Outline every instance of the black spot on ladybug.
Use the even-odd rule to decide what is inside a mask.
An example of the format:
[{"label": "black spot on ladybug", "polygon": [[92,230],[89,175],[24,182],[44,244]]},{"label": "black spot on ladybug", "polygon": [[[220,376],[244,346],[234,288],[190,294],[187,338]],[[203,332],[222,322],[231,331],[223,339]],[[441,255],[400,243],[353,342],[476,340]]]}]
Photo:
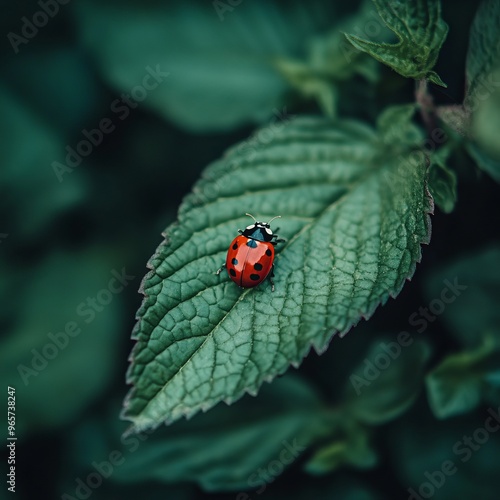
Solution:
[{"label": "black spot on ladybug", "polygon": [[257,262],[254,266],[255,270],[259,271],[262,270],[263,267],[262,264],[258,263]]},{"label": "black spot on ladybug", "polygon": [[272,254],[271,250],[269,249],[267,249],[265,253],[267,256],[271,256]]},{"label": "black spot on ladybug", "polygon": [[233,258],[231,262],[232,262],[232,264],[236,266],[237,264],[238,266],[238,260],[235,258]]},{"label": "black spot on ladybug", "polygon": [[236,273],[234,269],[232,267],[229,271],[230,275],[234,277],[236,277]]},{"label": "black spot on ladybug", "polygon": [[260,276],[257,274],[251,274],[250,277],[251,280],[256,281],[260,279]]},{"label": "black spot on ladybug", "polygon": [[250,238],[246,244],[248,244],[246,245],[252,248],[256,248],[257,246],[257,242],[251,239]]},{"label": "black spot on ladybug", "polygon": [[238,248],[238,244],[236,243],[234,243],[232,247],[233,250],[236,250]]}]

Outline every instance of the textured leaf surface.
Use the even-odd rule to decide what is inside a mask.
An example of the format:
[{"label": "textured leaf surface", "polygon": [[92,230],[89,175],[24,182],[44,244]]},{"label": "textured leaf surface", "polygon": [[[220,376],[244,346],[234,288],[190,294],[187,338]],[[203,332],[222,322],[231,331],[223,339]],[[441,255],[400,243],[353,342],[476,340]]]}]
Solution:
[{"label": "textured leaf surface", "polygon": [[373,0],[382,19],[389,29],[395,33],[398,39],[397,44],[380,43],[366,40],[354,35],[346,34],[347,39],[358,49],[369,54],[379,61],[389,66],[403,76],[416,79],[428,79],[434,83],[446,87],[437,74],[432,69],[436,63],[440,49],[447,35],[448,27],[441,17],[440,0],[418,0],[410,2],[404,2],[393,0]]},{"label": "textured leaf surface", "polygon": [[[144,300],[134,334],[137,341],[127,379],[134,386],[126,401],[124,417],[133,421],[136,430],[157,425],[210,408],[219,401],[232,402],[246,392],[255,393],[262,382],[284,372],[290,364],[298,365],[313,345],[319,351],[325,350],[333,334],[346,332],[362,318],[370,316],[378,305],[398,293],[421,257],[420,243],[429,241],[430,223],[428,213],[432,208],[426,186],[426,160],[424,154],[410,146],[398,147],[380,133],[354,122],[337,122],[316,118],[304,118],[295,120],[262,136],[259,131],[252,140],[235,147],[221,160],[210,166],[180,208],[178,222],[166,230],[166,238],[148,264],[152,269],[143,282]],[[276,260],[276,290],[273,294],[267,281],[254,289],[241,291],[226,275],[216,276],[214,272],[224,260],[228,245],[238,228],[247,224],[246,210],[266,220],[277,214],[282,215],[280,234],[288,240],[279,248]]]}]

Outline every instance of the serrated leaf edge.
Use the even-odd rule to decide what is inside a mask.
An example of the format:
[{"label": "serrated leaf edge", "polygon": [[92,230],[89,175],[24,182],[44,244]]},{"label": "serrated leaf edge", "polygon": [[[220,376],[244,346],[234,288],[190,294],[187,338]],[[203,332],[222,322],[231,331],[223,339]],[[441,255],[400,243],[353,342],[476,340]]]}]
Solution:
[{"label": "serrated leaf edge", "polygon": [[[359,312],[359,320],[342,330],[338,330],[333,332],[323,346],[317,346],[313,340],[300,358],[295,361],[289,360],[289,365],[273,375],[263,378],[263,382],[271,383],[275,378],[284,374],[291,366],[297,369],[313,348],[319,356],[327,350],[332,339],[337,335],[342,338],[363,319],[368,320],[380,305],[385,305],[389,298],[396,298],[399,294],[407,281],[411,281],[416,269],[416,265],[421,262],[422,256],[421,245],[430,243],[432,228],[430,216],[434,213],[434,201],[430,192],[426,175],[424,189],[425,194],[428,204],[425,215],[428,234],[419,241],[419,256],[411,265],[408,275],[399,287],[386,291],[385,295],[366,312]],[[180,410],[180,413],[172,411],[172,415],[155,424],[139,425],[140,415],[131,416],[127,414],[130,401],[134,395],[136,388],[132,386],[125,397],[120,417],[122,420],[131,421],[132,425],[125,431],[124,436],[158,428],[161,424],[168,425],[177,420],[180,416],[189,420],[200,411],[204,413],[215,406],[213,403],[201,404],[196,408]],[[145,296],[136,314],[136,322],[132,331],[131,340],[137,340],[137,333],[140,329],[142,318],[141,313],[144,305],[149,297],[145,290],[145,285],[156,273],[153,261],[161,254],[161,250],[170,243],[169,235],[179,226],[179,222],[175,221],[165,231],[161,233],[164,238],[146,265],[149,271],[142,280],[138,291]],[[220,401],[230,405],[247,394],[251,396],[257,396],[259,389],[245,388],[235,395]],[[126,384],[133,384],[131,374],[135,352],[139,348],[137,342],[132,349],[128,359],[130,363],[126,375]],[[218,324],[222,322],[232,310],[252,289],[247,289],[241,293],[238,299]],[[303,226],[287,243],[288,246],[308,225]],[[221,157],[227,156],[237,146],[231,146]],[[428,174],[430,164],[429,157],[425,155],[427,163],[426,173]],[[206,338],[187,361],[206,342]],[[342,199],[343,195],[335,203]],[[275,259],[279,259],[279,253]],[[188,193],[187,197],[193,193]]]}]

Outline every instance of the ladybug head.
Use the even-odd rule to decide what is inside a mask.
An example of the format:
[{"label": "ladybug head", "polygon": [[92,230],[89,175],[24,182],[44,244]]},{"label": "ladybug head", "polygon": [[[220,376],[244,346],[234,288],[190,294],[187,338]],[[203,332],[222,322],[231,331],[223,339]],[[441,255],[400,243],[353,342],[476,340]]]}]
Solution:
[{"label": "ladybug head", "polygon": [[246,237],[261,241],[270,242],[274,236],[272,231],[270,228],[270,222],[275,219],[282,217],[280,216],[273,217],[268,223],[257,221],[251,214],[245,213],[249,216],[256,222],[246,227],[242,234]]}]

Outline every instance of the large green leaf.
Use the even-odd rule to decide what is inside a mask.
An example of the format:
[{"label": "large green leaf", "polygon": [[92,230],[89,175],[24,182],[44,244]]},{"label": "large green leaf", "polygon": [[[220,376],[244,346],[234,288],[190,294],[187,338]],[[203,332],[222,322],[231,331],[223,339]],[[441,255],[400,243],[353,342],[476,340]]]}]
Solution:
[{"label": "large green leaf", "polygon": [[[139,430],[208,409],[220,401],[233,402],[246,392],[255,393],[261,384],[284,372],[290,364],[298,365],[313,345],[318,352],[324,351],[334,333],[344,334],[363,317],[369,317],[377,306],[398,293],[421,257],[421,243],[429,241],[431,201],[426,188],[426,160],[424,154],[410,145],[400,145],[364,125],[349,121],[334,122],[317,118],[301,118],[275,129],[259,131],[253,139],[235,147],[221,160],[212,165],[181,205],[178,222],[166,229],[166,239],[149,262],[150,272],[144,280],[142,289],[146,297],[138,313],[138,320],[133,337],[137,339],[127,380],[134,385],[127,399],[124,415]],[[279,247],[276,262],[276,290],[273,294],[267,281],[255,289],[240,290],[226,275],[217,276],[213,273],[220,265],[237,228],[247,224],[246,210],[265,220],[281,213],[282,236],[288,241]]]},{"label": "large green leaf", "polygon": [[392,0],[373,0],[382,19],[386,26],[396,34],[399,41],[395,44],[381,43],[367,40],[351,34],[346,34],[347,39],[358,49],[369,54],[379,61],[387,65],[403,76],[416,79],[421,79],[425,78],[439,85],[446,87],[438,75],[432,69],[436,63],[440,49],[447,35],[448,27],[441,17],[441,8],[439,0],[418,0],[411,2],[404,2]]},{"label": "large green leaf", "polygon": [[146,107],[190,130],[223,130],[247,123],[259,123],[271,116],[274,108],[283,106],[282,96],[290,88],[274,66],[275,59],[299,56],[304,40],[329,26],[333,7],[331,3],[314,0],[306,6],[301,1],[293,1],[285,6],[279,2],[260,1],[244,2],[234,7],[223,1],[228,8],[221,21],[215,2],[196,1],[187,3],[179,0],[161,3],[127,2],[126,7],[119,1],[105,3],[86,0],[75,6],[80,34],[83,42],[90,49],[107,81],[121,92],[128,94],[142,82],[147,73],[147,67],[158,68],[170,74],[137,105]]}]

